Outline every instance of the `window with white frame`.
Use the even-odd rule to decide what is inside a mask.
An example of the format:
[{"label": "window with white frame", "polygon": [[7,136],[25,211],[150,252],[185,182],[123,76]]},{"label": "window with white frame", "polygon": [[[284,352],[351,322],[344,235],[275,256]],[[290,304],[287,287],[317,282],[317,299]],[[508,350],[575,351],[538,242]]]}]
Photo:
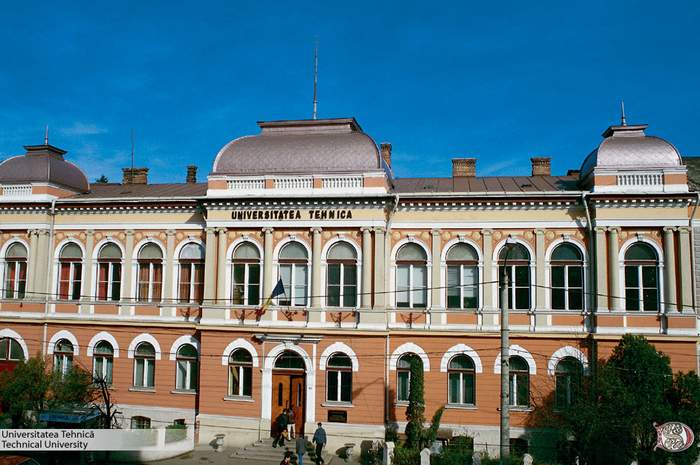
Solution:
[{"label": "window with white frame", "polygon": [[626,310],[636,310],[659,311],[659,269],[657,252],[650,245],[642,242],[637,242],[629,247],[626,252],[624,262],[625,296]]},{"label": "window with white frame", "polygon": [[54,350],[54,371],[63,377],[71,370],[73,361],[74,347],[72,343],[66,339],[61,339],[55,343]]},{"label": "window with white frame", "polygon": [[204,261],[205,253],[204,249],[200,244],[194,243],[188,243],[181,249],[178,260],[179,264],[179,287],[178,294],[180,302],[192,302],[201,303],[203,299],[204,273]]},{"label": "window with white frame", "polygon": [[59,299],[66,300],[79,300],[81,296],[82,266],[82,251],[77,244],[70,242],[63,246],[59,255],[59,272],[58,289]]},{"label": "window with white frame", "polygon": [[[521,244],[506,244],[499,254],[499,289],[503,287],[504,271],[508,274],[508,305],[510,309],[529,309],[531,304],[530,260],[530,255],[527,249]],[[500,301],[501,294],[499,291],[499,305],[503,305]]]},{"label": "window with white frame", "polygon": [[284,245],[279,254],[279,279],[281,279],[286,293],[278,298],[278,304],[282,306],[306,306],[308,299],[308,282],[309,276],[308,255],[305,247],[298,242],[293,241]]},{"label": "window with white frame", "polygon": [[229,357],[229,366],[228,395],[232,397],[252,397],[252,374],[253,362],[252,355],[245,349],[240,348],[233,350]]},{"label": "window with white frame", "polygon": [[326,400],[330,402],[335,402],[352,403],[352,361],[348,355],[341,353],[335,353],[329,357],[326,365],[327,375],[327,381]]},{"label": "window with white frame", "polygon": [[140,342],[137,346],[134,352],[134,387],[141,388],[154,388],[155,354],[155,349],[153,345],[147,342]]},{"label": "window with white frame", "polygon": [[93,349],[93,379],[97,381],[104,380],[107,385],[111,385],[113,378],[113,366],[114,350],[112,346],[109,342],[102,340],[95,345]]},{"label": "window with white frame", "polygon": [[161,249],[155,244],[151,243],[147,243],[139,249],[138,258],[138,275],[137,298],[139,302],[160,302],[162,294],[163,258]]},{"label": "window with white frame", "polygon": [[410,392],[411,366],[412,360],[415,360],[419,363],[423,363],[416,354],[410,353],[405,353],[397,361],[396,369],[397,373],[397,401],[402,402],[407,402],[409,399]]},{"label": "window with white frame", "polygon": [[18,241],[9,246],[5,254],[4,281],[4,294],[6,299],[23,299],[25,295],[27,276],[27,250],[25,246]]},{"label": "window with white frame", "polygon": [[522,407],[529,407],[529,365],[525,359],[519,356],[509,356],[509,400],[511,406]]},{"label": "window with white frame", "polygon": [[249,242],[243,242],[235,248],[233,253],[232,268],[232,305],[259,305],[260,301],[261,277],[260,253],[257,247]]},{"label": "window with white frame", "polygon": [[448,365],[448,403],[454,405],[475,405],[475,366],[473,360],[466,355],[460,354],[451,358]]},{"label": "window with white frame", "polygon": [[197,389],[198,361],[198,356],[196,348],[190,344],[183,344],[178,349],[176,355],[176,390],[184,390],[193,391]]},{"label": "window with white frame", "polygon": [[407,243],[398,250],[396,257],[396,303],[397,307],[417,308],[425,308],[427,305],[427,257],[423,248],[416,244],[412,243]]},{"label": "window with white frame", "polygon": [[463,243],[458,243],[451,247],[446,256],[447,274],[447,307],[454,309],[476,309],[479,305],[479,279],[478,256],[476,250],[470,245]]},{"label": "window with white frame", "polygon": [[327,305],[331,307],[355,307],[357,304],[357,294],[358,290],[357,281],[357,255],[355,250],[349,243],[341,241],[334,244],[327,253]]},{"label": "window with white frame", "polygon": [[560,409],[571,406],[578,397],[580,392],[583,372],[583,366],[581,362],[573,357],[563,357],[557,364],[555,371],[555,406]]},{"label": "window with white frame", "polygon": [[556,247],[552,253],[550,262],[551,282],[551,289],[552,309],[565,310],[582,310],[584,305],[583,282],[584,276],[583,257],[578,247],[567,243],[562,243]]},{"label": "window with white frame", "polygon": [[24,360],[24,353],[22,348],[19,342],[12,338],[7,337],[5,338],[0,338],[0,362],[16,362]]},{"label": "window with white frame", "polygon": [[120,248],[115,243],[108,243],[102,246],[98,254],[97,267],[97,300],[118,301],[120,300],[122,260],[122,256]]}]

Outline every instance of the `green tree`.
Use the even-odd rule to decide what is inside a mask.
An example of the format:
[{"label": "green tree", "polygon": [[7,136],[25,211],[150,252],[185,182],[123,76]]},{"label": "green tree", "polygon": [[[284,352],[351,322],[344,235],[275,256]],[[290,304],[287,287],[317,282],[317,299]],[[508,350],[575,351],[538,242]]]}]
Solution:
[{"label": "green tree", "polygon": [[415,356],[410,359],[409,401],[406,412],[406,418],[408,422],[405,429],[406,439],[406,447],[410,449],[420,449],[425,421],[424,414],[425,410],[424,393],[424,376],[422,360]]},{"label": "green tree", "polygon": [[100,177],[95,180],[95,183],[109,183],[109,180],[103,173]]}]

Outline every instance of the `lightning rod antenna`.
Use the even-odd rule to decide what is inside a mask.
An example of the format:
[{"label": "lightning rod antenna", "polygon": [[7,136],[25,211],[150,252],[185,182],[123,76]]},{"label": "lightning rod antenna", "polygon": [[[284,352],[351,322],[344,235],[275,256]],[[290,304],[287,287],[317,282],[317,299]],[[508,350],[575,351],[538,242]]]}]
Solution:
[{"label": "lightning rod antenna", "polygon": [[316,120],[317,118],[317,93],[318,71],[318,39],[317,37],[314,52],[314,78],[313,101],[313,119]]}]

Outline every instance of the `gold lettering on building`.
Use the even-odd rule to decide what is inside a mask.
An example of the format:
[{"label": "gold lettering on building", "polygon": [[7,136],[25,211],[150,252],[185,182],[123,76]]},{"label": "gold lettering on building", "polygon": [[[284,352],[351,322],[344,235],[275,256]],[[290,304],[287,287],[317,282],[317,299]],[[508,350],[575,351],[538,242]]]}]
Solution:
[{"label": "gold lettering on building", "polygon": [[291,210],[241,210],[232,212],[232,219],[242,221],[269,220],[299,220],[303,219],[314,220],[343,220],[352,219],[352,210],[330,210],[326,209],[308,210],[304,216],[302,216],[302,210]]}]

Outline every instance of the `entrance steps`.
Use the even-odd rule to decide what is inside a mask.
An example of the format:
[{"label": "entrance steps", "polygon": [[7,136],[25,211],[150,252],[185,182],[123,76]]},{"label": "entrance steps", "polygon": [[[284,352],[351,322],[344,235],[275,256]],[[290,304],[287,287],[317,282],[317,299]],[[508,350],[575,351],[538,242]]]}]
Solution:
[{"label": "entrance steps", "polygon": [[[273,438],[268,438],[244,447],[231,454],[229,458],[234,458],[263,461],[275,465],[280,464],[286,452],[291,455],[292,463],[296,464],[297,460],[295,444],[295,440],[286,441],[284,447],[279,446],[276,448],[272,448]],[[304,465],[315,465],[315,449],[312,443],[307,443],[307,451],[303,458],[304,460]],[[329,465],[332,457],[324,451],[323,456],[326,465]]]}]

